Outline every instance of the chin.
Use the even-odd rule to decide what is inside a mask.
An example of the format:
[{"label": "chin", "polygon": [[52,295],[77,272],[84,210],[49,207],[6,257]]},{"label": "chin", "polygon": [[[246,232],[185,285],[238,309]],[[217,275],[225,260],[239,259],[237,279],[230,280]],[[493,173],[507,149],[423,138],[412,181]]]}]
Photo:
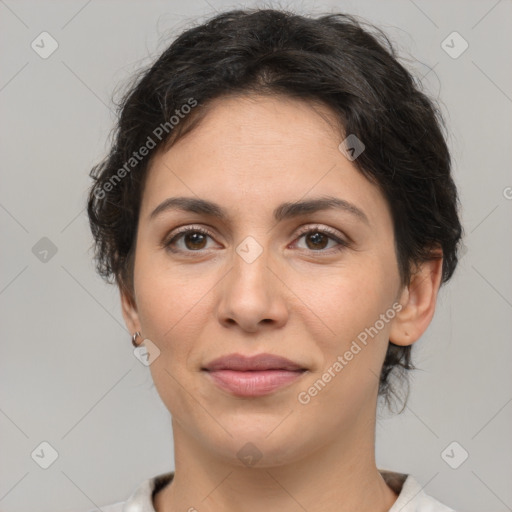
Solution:
[{"label": "chin", "polygon": [[232,423],[224,424],[225,428],[231,435],[219,435],[212,439],[209,432],[204,432],[203,442],[210,445],[212,450],[219,456],[238,466],[265,468],[276,467],[297,462],[306,455],[308,451],[313,451],[318,440],[316,436],[308,440],[306,432],[298,433],[299,428],[291,422],[286,425],[280,424],[289,420],[282,420],[287,416],[282,414],[278,417],[255,423],[254,417],[248,417],[243,421],[238,421],[234,416]]}]

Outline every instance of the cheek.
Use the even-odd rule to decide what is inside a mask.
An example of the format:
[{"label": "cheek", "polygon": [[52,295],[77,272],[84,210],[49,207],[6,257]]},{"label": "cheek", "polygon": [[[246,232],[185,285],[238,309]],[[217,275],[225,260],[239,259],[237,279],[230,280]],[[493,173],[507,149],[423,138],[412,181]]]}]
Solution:
[{"label": "cheek", "polygon": [[[194,335],[204,323],[205,310],[218,277],[215,273],[203,271],[190,265],[171,265],[170,260],[163,251],[154,252],[144,251],[141,247],[140,256],[136,262],[134,273],[135,287],[140,321],[147,337],[154,336],[154,341],[163,350],[176,350],[180,347],[188,346],[194,341]],[[185,343],[189,339],[191,343]],[[200,274],[201,278],[196,277]]]},{"label": "cheek", "polygon": [[[137,263],[134,274],[138,309],[143,335],[157,345],[160,354],[149,367],[155,387],[163,403],[178,419],[195,418],[198,414],[195,400],[190,400],[189,393],[196,394],[190,372],[195,370],[190,366],[195,360],[193,356],[198,340],[204,337],[202,333],[206,324],[209,298],[208,291],[216,282],[211,278],[195,279],[182,269],[175,267],[171,269],[165,261],[161,259],[156,263],[155,259],[141,257]],[[195,421],[201,421],[200,414]]]},{"label": "cheek", "polygon": [[310,326],[316,326],[308,332],[321,358],[321,364],[308,381],[316,405],[331,403],[353,410],[369,400],[376,393],[380,372],[387,348],[391,323],[395,313],[392,307],[398,283],[398,272],[392,250],[378,254],[359,254],[345,266],[297,280],[295,284],[298,296],[307,297],[306,303],[310,311],[304,310],[310,318]]},{"label": "cheek", "polygon": [[369,254],[355,257],[345,265],[307,274],[297,274],[292,288],[310,310],[310,316],[316,316],[319,322],[323,327],[323,333],[320,339],[329,340],[337,340],[345,342],[354,338],[364,329],[374,324],[392,305],[395,295],[398,280],[392,260],[383,256],[376,258]]}]

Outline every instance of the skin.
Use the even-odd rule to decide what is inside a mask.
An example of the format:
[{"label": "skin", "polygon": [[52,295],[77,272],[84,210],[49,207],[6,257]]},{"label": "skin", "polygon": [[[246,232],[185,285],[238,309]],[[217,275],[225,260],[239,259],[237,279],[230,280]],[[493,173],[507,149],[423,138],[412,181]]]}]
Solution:
[{"label": "skin", "polygon": [[[141,204],[134,267],[134,295],[121,291],[123,315],[130,332],[139,331],[161,351],[149,368],[159,394],[172,416],[175,456],[175,478],[153,499],[156,512],[184,510],[249,512],[265,510],[298,511],[387,511],[397,498],[376,468],[374,447],[378,378],[389,340],[400,345],[412,344],[423,334],[432,319],[441,278],[442,259],[428,261],[418,269],[409,286],[401,288],[395,251],[392,219],[386,199],[337,148],[343,138],[328,108],[287,97],[244,96],[216,99],[202,122],[167,151],[154,156]],[[286,357],[309,369],[299,380],[265,397],[238,398],[214,386],[201,368],[216,357],[236,352],[249,355],[267,352]],[[311,387],[361,333],[398,302],[403,308],[307,405],[297,401],[298,393]],[[328,209],[277,222],[272,211],[281,203],[332,195],[350,202],[365,213],[369,224],[346,212]],[[207,215],[173,210],[150,220],[149,215],[165,199],[178,196],[196,197],[213,201],[227,210],[230,220],[222,221]],[[173,252],[161,246],[178,227],[205,227],[212,236],[176,240]],[[248,235],[256,239],[264,252],[250,264],[235,251]],[[297,235],[301,227],[332,228],[340,239],[353,241],[351,245],[335,252],[339,244],[327,236]],[[249,441],[263,457],[254,465],[248,467],[236,454]]]}]

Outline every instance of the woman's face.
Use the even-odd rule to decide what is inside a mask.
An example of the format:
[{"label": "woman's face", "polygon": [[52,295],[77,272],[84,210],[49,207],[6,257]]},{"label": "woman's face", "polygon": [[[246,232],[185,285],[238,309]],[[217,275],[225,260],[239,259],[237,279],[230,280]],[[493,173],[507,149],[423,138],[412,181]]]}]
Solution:
[{"label": "woman's face", "polygon": [[[131,313],[143,335],[161,351],[150,367],[157,391],[172,415],[174,430],[184,432],[212,454],[240,463],[240,454],[251,450],[262,455],[259,466],[291,462],[323,446],[369,439],[362,432],[372,433],[380,371],[401,290],[394,245],[393,225],[389,208],[381,192],[362,175],[338,147],[343,139],[327,120],[330,111],[296,99],[253,96],[217,99],[202,122],[167,152],[157,155],[151,166],[141,205],[134,271],[135,305]],[[251,356],[264,353],[285,357],[307,371],[261,374],[260,385],[250,385],[257,377],[246,374],[249,384],[233,383],[235,373],[223,372],[231,385],[223,388],[205,367],[216,358],[232,354]],[[213,210],[189,211],[175,207],[152,212],[170,198],[182,197],[212,203],[225,215],[219,218]],[[289,206],[331,197],[350,207],[295,209]],[[182,229],[190,229],[191,233],[175,237]]]}]

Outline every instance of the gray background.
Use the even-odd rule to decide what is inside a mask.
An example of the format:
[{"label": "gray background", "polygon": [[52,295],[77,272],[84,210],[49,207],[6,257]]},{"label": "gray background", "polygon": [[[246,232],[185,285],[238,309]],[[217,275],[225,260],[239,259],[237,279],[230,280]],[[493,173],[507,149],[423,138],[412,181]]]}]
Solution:
[{"label": "gray background", "polygon": [[[122,320],[117,288],[104,284],[94,271],[89,228],[84,208],[90,168],[104,155],[114,119],[111,100],[113,90],[165,48],[171,38],[192,23],[225,8],[277,4],[188,1],[68,1],[64,2],[0,0],[1,75],[0,84],[2,265],[0,271],[1,342],[0,353],[0,511],[82,511],[126,498],[144,479],[174,468],[170,417],[153,387],[149,370],[134,357],[129,335]],[[385,29],[405,59],[401,61],[421,77],[428,93],[439,99],[449,126],[455,178],[460,190],[466,249],[453,280],[441,291],[435,319],[415,348],[415,361],[422,369],[414,373],[408,406],[400,417],[382,412],[377,429],[377,465],[413,474],[431,495],[464,512],[512,510],[512,374],[511,170],[512,80],[511,39],[512,1],[402,1],[365,1],[281,2],[281,6],[315,13],[334,10],[360,15]],[[44,60],[30,46],[42,31],[49,31],[60,47]],[[42,469],[30,455],[45,440],[58,452],[58,459],[47,469]],[[470,46],[458,59],[448,55],[440,43],[457,30]],[[470,457],[455,470],[440,455],[453,440],[460,444],[450,454],[456,463],[466,450]],[[44,236],[57,247],[57,253],[44,255]]]}]

